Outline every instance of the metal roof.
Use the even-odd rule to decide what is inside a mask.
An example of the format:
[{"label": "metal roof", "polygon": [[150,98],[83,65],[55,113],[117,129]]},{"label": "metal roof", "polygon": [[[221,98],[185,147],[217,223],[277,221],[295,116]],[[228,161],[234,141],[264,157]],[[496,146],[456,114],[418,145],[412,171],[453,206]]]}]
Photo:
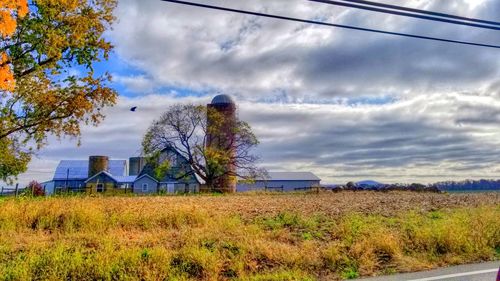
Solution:
[{"label": "metal roof", "polygon": [[269,177],[264,180],[271,181],[319,181],[322,180],[311,172],[268,172]]},{"label": "metal roof", "polygon": [[[57,167],[54,175],[53,180],[66,180],[67,176],[67,172],[69,169],[68,180],[84,180],[88,178],[88,172],[89,160],[62,160]],[[124,176],[126,173],[126,160],[109,160],[108,168],[110,173],[114,176]]]},{"label": "metal roof", "polygon": [[199,184],[205,184],[205,181],[195,172],[194,171],[194,175],[196,179]]},{"label": "metal roof", "polygon": [[119,183],[132,183],[136,180],[137,176],[113,176],[114,179]]},{"label": "metal roof", "polygon": [[98,173],[85,181],[85,182],[89,182],[90,181],[96,177],[103,174],[107,176],[116,182],[120,184],[132,183],[135,181],[136,177],[137,176],[115,176],[105,171],[102,171]]},{"label": "metal roof", "polygon": [[234,104],[234,102],[232,98],[228,95],[223,94],[219,95],[218,95],[213,98],[211,104]]},{"label": "metal roof", "polygon": [[102,171],[89,178],[84,182],[86,183],[92,181],[93,179],[99,176],[104,174],[105,175],[109,177],[111,179],[116,182],[118,182],[111,174],[105,171]]},{"label": "metal roof", "polygon": [[140,176],[136,176],[136,179],[135,177],[134,182],[139,180],[145,177],[147,177],[153,180],[153,181],[157,182],[159,181],[155,179],[155,178],[148,174],[144,174]]}]

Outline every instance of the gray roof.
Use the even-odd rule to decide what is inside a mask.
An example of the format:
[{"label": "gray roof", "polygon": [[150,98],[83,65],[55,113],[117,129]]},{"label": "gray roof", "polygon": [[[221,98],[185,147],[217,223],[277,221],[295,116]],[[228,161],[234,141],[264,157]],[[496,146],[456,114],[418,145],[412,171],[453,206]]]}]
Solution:
[{"label": "gray roof", "polygon": [[105,171],[102,171],[98,173],[90,178],[89,178],[84,182],[88,182],[90,181],[96,177],[103,174],[107,176],[116,182],[120,184],[132,183],[135,181],[136,177],[137,176],[115,176]]},{"label": "gray roof", "polygon": [[311,172],[268,172],[269,177],[265,180],[270,181],[320,181],[320,178],[315,175]]},{"label": "gray roof", "polygon": [[132,183],[136,180],[137,176],[133,175],[135,176],[113,176],[114,179],[119,183]]},{"label": "gray roof", "polygon": [[199,184],[205,184],[205,182],[198,174],[194,172],[194,175],[196,179]]},{"label": "gray roof", "polygon": [[156,182],[157,182],[159,181],[152,176],[146,173],[147,174],[140,175],[142,176],[137,176],[134,180],[134,182],[139,180],[145,177],[147,177]]},{"label": "gray roof", "polygon": [[[68,168],[69,169],[69,173],[68,180],[84,180],[88,178],[88,170],[89,160],[62,160],[57,167],[54,175],[53,180],[66,180]],[[126,160],[109,160],[109,164],[108,166],[110,174],[114,176],[124,176],[126,173]]]},{"label": "gray roof", "polygon": [[223,94],[219,95],[218,95],[213,98],[211,104],[234,104],[234,102],[232,98],[228,95]]}]

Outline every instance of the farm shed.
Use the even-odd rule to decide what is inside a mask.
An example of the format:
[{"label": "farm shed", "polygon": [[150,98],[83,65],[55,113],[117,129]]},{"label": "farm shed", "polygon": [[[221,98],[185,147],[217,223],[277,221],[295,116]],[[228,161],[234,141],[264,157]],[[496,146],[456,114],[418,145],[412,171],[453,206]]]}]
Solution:
[{"label": "farm shed", "polygon": [[127,188],[132,187],[133,183],[137,176],[115,176],[110,173],[106,171],[102,171],[91,177],[85,181],[85,186],[87,190],[93,193],[106,192],[114,189],[123,188]]},{"label": "farm shed", "polygon": [[239,181],[237,185],[237,192],[254,191],[294,191],[307,190],[316,187],[320,186],[321,179],[315,175],[311,172],[269,172],[267,178],[261,178],[257,179],[252,183],[247,183],[243,181]]},{"label": "farm shed", "polygon": [[137,194],[146,194],[157,193],[158,191],[159,184],[157,180],[151,176],[147,174],[143,174],[143,175],[136,178],[133,185],[133,192]]}]

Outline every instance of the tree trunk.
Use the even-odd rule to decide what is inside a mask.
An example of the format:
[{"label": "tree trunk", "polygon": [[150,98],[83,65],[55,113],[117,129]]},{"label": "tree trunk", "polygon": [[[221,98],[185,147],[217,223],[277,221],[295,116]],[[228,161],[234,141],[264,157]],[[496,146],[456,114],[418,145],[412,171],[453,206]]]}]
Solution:
[{"label": "tree trunk", "polygon": [[207,188],[207,192],[210,193],[214,192],[214,181],[211,179],[207,179],[205,182]]}]

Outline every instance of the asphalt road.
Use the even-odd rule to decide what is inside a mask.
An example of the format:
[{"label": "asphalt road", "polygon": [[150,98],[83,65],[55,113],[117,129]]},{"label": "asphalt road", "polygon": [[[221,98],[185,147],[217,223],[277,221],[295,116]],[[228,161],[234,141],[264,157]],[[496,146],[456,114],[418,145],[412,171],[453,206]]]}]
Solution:
[{"label": "asphalt road", "polygon": [[364,281],[431,281],[435,280],[452,281],[495,281],[496,279],[497,273],[500,267],[500,262],[489,262],[487,263],[473,264],[450,267],[427,271],[404,274],[398,274],[371,278],[357,279]]}]

